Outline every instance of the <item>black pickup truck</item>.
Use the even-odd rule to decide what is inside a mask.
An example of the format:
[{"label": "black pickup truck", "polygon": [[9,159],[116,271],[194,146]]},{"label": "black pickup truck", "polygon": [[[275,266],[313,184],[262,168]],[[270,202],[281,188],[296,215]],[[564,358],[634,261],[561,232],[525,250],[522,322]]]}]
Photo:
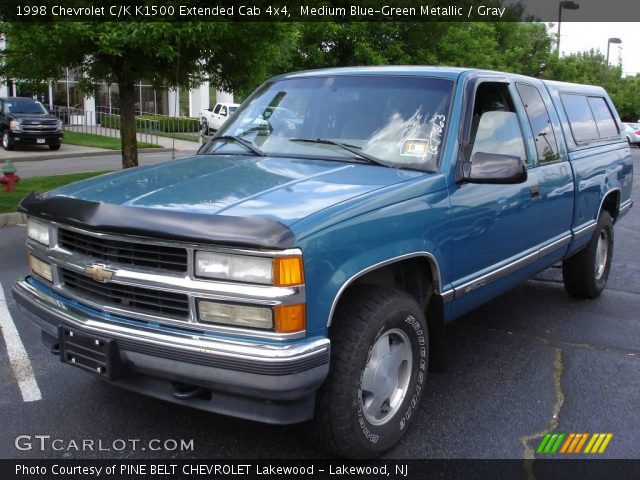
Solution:
[{"label": "black pickup truck", "polygon": [[51,150],[56,150],[60,148],[63,137],[63,123],[53,115],[39,102],[30,98],[14,97],[0,98],[0,130],[2,134],[2,147],[6,150],[12,150],[16,144],[35,145],[48,145]]}]

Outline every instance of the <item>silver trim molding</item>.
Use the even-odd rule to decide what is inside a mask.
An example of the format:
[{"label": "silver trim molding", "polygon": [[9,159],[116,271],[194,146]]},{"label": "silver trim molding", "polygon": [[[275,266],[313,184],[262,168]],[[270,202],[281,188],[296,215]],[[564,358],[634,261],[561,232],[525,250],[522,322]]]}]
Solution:
[{"label": "silver trim molding", "polygon": [[344,282],[336,294],[332,303],[327,323],[327,327],[331,326],[335,309],[340,298],[347,287],[360,277],[374,270],[406,259],[423,257],[427,259],[430,265],[432,275],[434,279],[434,294],[439,294],[442,285],[441,280],[440,269],[436,259],[430,252],[422,251],[405,254],[379,262],[364,269],[351,276],[346,282]]},{"label": "silver trim molding", "polygon": [[570,244],[573,238],[571,234],[567,234],[559,238],[525,256],[512,262],[497,268],[490,272],[475,278],[446,292],[443,296],[443,302],[447,303],[455,299],[459,299],[465,295],[490,284],[507,276],[541,259],[557,250]]}]

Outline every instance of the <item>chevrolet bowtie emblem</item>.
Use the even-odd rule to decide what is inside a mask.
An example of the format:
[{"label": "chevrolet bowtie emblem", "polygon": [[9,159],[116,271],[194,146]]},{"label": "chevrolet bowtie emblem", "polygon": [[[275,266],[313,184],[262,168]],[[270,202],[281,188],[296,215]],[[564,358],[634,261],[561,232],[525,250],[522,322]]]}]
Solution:
[{"label": "chevrolet bowtie emblem", "polygon": [[92,277],[95,281],[100,282],[104,282],[113,278],[115,271],[108,269],[105,265],[101,264],[93,264],[85,267],[84,272]]}]

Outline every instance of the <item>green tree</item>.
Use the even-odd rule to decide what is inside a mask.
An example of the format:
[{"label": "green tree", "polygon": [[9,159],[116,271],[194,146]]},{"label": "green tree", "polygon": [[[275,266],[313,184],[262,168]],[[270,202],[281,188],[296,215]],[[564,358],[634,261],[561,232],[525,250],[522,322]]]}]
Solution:
[{"label": "green tree", "polygon": [[542,74],[543,78],[586,84],[599,85],[606,89],[623,121],[636,121],[640,116],[640,75],[626,77],[622,77],[622,67],[608,65],[605,57],[600,51],[590,50],[590,51],[573,54],[559,58],[553,56],[549,58],[548,64]]},{"label": "green tree", "polygon": [[141,80],[148,81],[157,86],[188,87],[198,84],[207,77],[216,87],[230,91],[253,88],[256,82],[278,70],[292,43],[291,25],[268,23],[158,22],[95,22],[20,23],[4,22],[0,26],[7,39],[7,48],[0,53],[0,76],[34,82],[56,79],[64,67],[76,69],[83,75],[82,87],[88,91],[93,84],[104,82],[118,85],[120,97],[122,152],[123,168],[133,167],[138,165],[135,121],[135,83]]}]

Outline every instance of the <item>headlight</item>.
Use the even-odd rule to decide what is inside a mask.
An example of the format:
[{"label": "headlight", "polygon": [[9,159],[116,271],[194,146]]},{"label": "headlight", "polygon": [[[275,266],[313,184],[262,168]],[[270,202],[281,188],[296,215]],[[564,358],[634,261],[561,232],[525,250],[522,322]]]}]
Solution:
[{"label": "headlight", "polygon": [[48,224],[42,221],[29,217],[27,223],[27,236],[32,239],[46,246],[49,246],[49,228]]},{"label": "headlight", "polygon": [[62,131],[63,129],[63,122],[60,120],[58,120],[57,123],[57,129],[58,131]]},{"label": "headlight", "polygon": [[198,303],[198,313],[199,321],[206,323],[210,323],[228,325],[239,327],[244,327],[264,329],[273,329],[273,323],[272,312],[271,308],[228,304],[200,300]]},{"label": "headlight", "polygon": [[195,258],[195,273],[198,277],[281,286],[299,285],[304,283],[302,256],[278,257],[274,258],[268,257],[247,256],[217,253],[215,252],[197,251]]},{"label": "headlight", "polygon": [[222,254],[212,252],[196,251],[196,276],[245,282],[250,283],[271,284],[273,276],[272,258]]},{"label": "headlight", "polygon": [[21,130],[21,122],[18,120],[11,120],[9,124],[10,129],[13,130]]}]

